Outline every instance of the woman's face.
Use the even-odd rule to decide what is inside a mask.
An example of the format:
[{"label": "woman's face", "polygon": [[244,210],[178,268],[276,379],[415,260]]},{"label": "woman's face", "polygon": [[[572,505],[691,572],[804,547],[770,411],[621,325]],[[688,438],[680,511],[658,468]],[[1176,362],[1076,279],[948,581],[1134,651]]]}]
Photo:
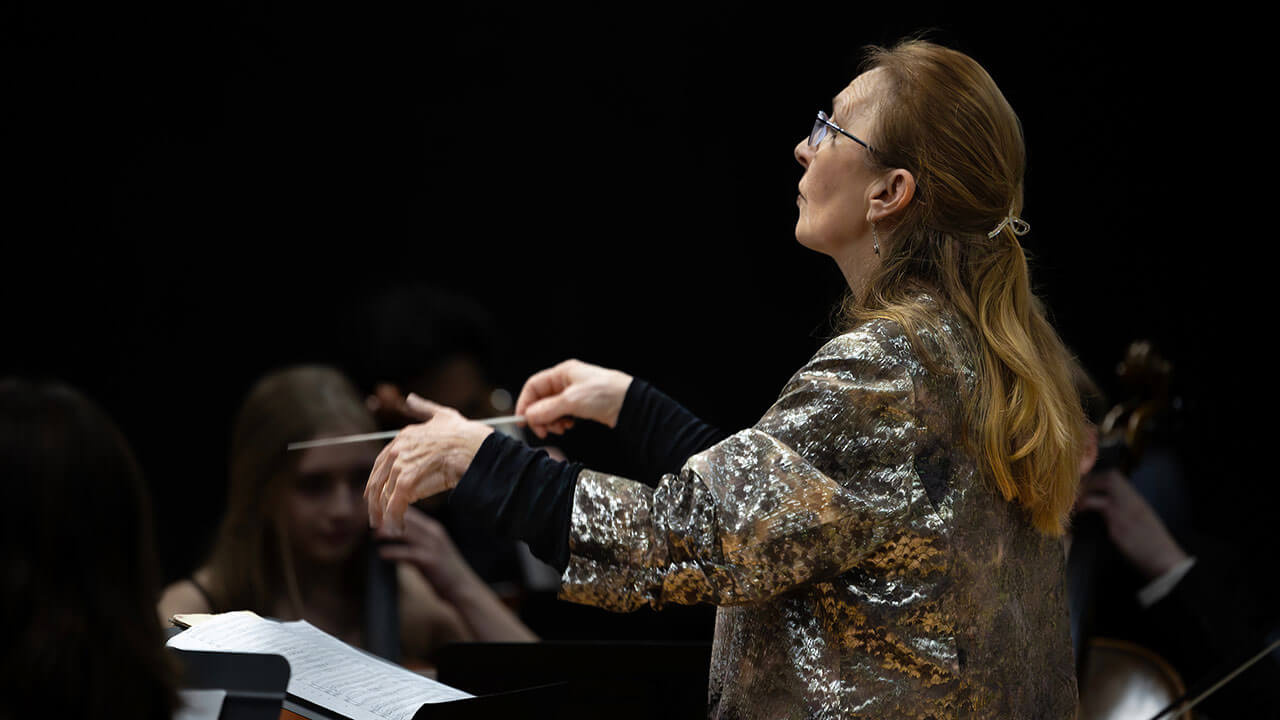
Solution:
[{"label": "woman's face", "polygon": [[366,506],[363,496],[364,487],[377,455],[377,447],[369,442],[307,448],[300,457],[297,475],[286,489],[282,508],[289,538],[295,552],[301,558],[320,564],[341,563],[348,559],[368,531]]},{"label": "woman's face", "polygon": [[[805,246],[833,257],[844,269],[846,261],[870,260],[874,255],[868,211],[871,184],[875,177],[865,148],[833,129],[828,128],[826,136],[817,147],[808,147],[808,137],[801,140],[794,150],[795,158],[806,170],[799,183],[798,218],[795,231],[797,240]],[[834,99],[831,115],[833,122],[853,135],[868,142],[872,136],[874,103],[880,89],[879,70],[872,70],[860,75]]]}]

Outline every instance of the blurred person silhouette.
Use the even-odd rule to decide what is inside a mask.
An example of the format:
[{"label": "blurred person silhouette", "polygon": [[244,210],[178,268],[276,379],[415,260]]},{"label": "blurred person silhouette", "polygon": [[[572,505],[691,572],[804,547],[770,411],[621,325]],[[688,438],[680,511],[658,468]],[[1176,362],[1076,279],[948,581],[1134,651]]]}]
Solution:
[{"label": "blurred person silhouette", "polygon": [[[430,286],[406,285],[391,288],[369,297],[349,319],[349,337],[343,350],[348,356],[350,373],[368,394],[366,402],[385,430],[421,421],[404,402],[410,393],[458,409],[466,418],[481,419],[509,413],[513,406],[511,394],[497,383],[501,370],[501,334],[491,313],[469,297]],[[443,524],[467,561],[512,607],[521,607],[528,591],[553,591],[558,588],[559,574],[530,553],[525,544],[498,537],[465,514],[456,513],[442,497],[421,502],[420,507]],[[547,448],[555,456],[556,448]]]},{"label": "blurred person silhouette", "polygon": [[456,641],[532,641],[536,638],[467,565],[438,523],[420,512],[412,512],[401,542],[378,543],[367,527],[362,485],[381,445],[371,441],[286,451],[288,443],[374,431],[375,421],[353,384],[334,367],[298,366],[271,373],[254,385],[236,418],[231,444],[229,505],[208,561],[190,576],[167,587],[158,607],[162,622],[174,614],[248,609],[269,617],[305,620],[349,643],[388,658],[410,664],[429,663],[437,647]]},{"label": "blurred person silhouette", "polygon": [[350,320],[353,336],[347,344],[349,372],[359,385],[370,393],[367,402],[381,424],[390,430],[418,420],[403,400],[410,393],[452,406],[468,417],[480,419],[511,412],[512,396],[498,385],[500,338],[493,316],[467,297],[428,286],[404,285],[378,293],[359,306]]},{"label": "blurred person silhouette", "polygon": [[[1091,636],[1127,640],[1155,653],[1173,667],[1189,690],[1196,690],[1220,678],[1263,647],[1269,619],[1241,569],[1240,548],[1199,531],[1179,451],[1179,403],[1169,396],[1168,382],[1154,393],[1156,412],[1139,418],[1143,427],[1124,433],[1110,431],[1126,406],[1132,411],[1133,399],[1113,405],[1085,368],[1077,362],[1072,374],[1088,419],[1088,438],[1081,462],[1081,483],[1072,526],[1100,534],[1106,540],[1092,550],[1093,558],[1082,564],[1081,548],[1072,543],[1071,582],[1083,584],[1091,597],[1087,607],[1073,609],[1084,637],[1076,637],[1077,648]],[[1228,718],[1280,712],[1280,666],[1274,658],[1264,660],[1194,707],[1198,718]],[[1139,364],[1165,365],[1148,343],[1133,343],[1118,371],[1132,380]]]},{"label": "blurred person silhouette", "polygon": [[4,691],[0,695],[0,718],[169,718],[178,706],[178,671],[164,648],[163,634],[154,621],[154,605],[159,591],[150,502],[133,454],[119,430],[101,409],[77,391],[62,384],[10,379],[0,381],[0,479],[7,491],[0,547],[3,587],[0,591],[0,623],[6,635],[3,652]]}]

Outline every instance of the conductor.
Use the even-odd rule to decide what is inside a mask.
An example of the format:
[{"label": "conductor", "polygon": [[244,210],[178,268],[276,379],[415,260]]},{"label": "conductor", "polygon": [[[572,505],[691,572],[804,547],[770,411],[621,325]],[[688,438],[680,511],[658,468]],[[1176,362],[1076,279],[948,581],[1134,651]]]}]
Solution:
[{"label": "conductor", "polygon": [[755,426],[725,436],[644,382],[620,372],[569,360],[529,378],[516,405],[536,435],[563,431],[578,417],[612,426],[667,470],[655,487],[558,461],[442,407],[411,396],[410,404],[427,422],[406,428],[379,456],[366,487],[371,524],[395,532],[409,503],[453,488],[453,503],[530,546],[562,572],[562,598],[620,611],[669,603],[712,603],[718,606],[708,700],[710,717],[1070,718],[1076,705],[1061,539],[1077,486],[1076,461],[1085,425],[1068,370],[1068,355],[1032,292],[1020,239],[1025,149],[1019,120],[986,70],[966,55],[928,42],[913,40],[869,51],[864,71],[841,91],[794,151],[805,172],[799,183],[797,241],[836,260],[849,285],[845,329],[794,375]]}]

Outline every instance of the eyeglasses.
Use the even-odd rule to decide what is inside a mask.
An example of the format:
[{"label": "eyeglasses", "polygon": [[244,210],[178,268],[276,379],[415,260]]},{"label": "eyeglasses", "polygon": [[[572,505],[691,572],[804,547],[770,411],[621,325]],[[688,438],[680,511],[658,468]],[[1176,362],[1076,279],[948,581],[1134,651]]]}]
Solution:
[{"label": "eyeglasses", "polygon": [[828,126],[829,127],[854,141],[868,150],[872,152],[872,147],[867,143],[846,131],[830,120],[829,116],[823,111],[819,111],[808,141],[809,147],[816,149],[826,136]]}]

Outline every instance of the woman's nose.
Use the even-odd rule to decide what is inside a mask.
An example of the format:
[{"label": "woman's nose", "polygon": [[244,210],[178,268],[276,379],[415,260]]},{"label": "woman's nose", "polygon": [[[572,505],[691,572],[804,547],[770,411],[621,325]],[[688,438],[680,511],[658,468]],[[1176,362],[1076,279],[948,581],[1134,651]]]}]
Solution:
[{"label": "woman's nose", "polygon": [[345,483],[337,483],[330,496],[328,507],[331,516],[338,517],[343,517],[353,514],[358,510],[363,513],[363,509],[359,507],[363,499],[362,494],[348,488]]},{"label": "woman's nose", "polygon": [[794,149],[794,154],[797,162],[807,169],[812,158],[813,150],[810,146],[807,137],[799,142]]}]

